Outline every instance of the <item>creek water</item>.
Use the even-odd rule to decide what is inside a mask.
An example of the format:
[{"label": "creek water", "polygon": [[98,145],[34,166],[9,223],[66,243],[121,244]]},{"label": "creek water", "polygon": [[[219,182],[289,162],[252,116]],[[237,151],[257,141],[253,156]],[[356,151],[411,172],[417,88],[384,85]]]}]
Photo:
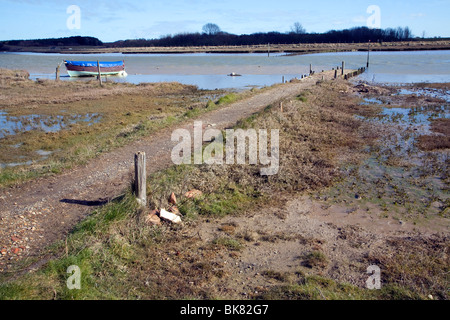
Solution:
[{"label": "creek water", "polygon": [[[113,61],[124,60],[128,77],[108,77],[108,80],[135,83],[173,81],[195,85],[202,89],[230,88],[243,89],[254,86],[258,87],[267,86],[281,82],[283,77],[287,80],[309,73],[310,63],[315,72],[335,68],[345,61],[345,68],[354,69],[367,65],[367,52],[340,52],[299,55],[288,55],[283,53],[271,54],[269,58],[266,54],[118,54],[47,54],[25,53],[0,53],[0,68],[25,69],[30,73],[32,79],[41,78],[54,78],[56,66],[64,60],[90,60]],[[381,83],[446,82],[450,82],[450,50],[437,51],[370,52],[370,62],[369,69],[357,78],[365,81]],[[78,80],[68,77],[62,66],[62,78],[68,80]],[[233,72],[242,75],[237,77],[227,76]]]}]

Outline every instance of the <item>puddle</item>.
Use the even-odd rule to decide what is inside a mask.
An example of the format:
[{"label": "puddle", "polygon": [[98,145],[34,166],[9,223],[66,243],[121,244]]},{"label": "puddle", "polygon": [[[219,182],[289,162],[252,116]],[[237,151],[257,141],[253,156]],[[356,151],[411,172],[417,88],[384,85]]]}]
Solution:
[{"label": "puddle", "polygon": [[[0,168],[4,168],[13,167],[24,165],[30,165],[37,162],[47,159],[50,155],[59,150],[51,151],[43,150],[41,149],[34,152],[41,157],[39,159],[24,161],[18,162],[20,161],[4,163],[0,163]],[[13,148],[17,148],[21,146],[23,144],[21,143],[12,146]],[[22,156],[20,156],[16,158],[19,159],[25,159],[28,157]]]},{"label": "puddle", "polygon": [[375,98],[364,98],[362,103],[360,104],[363,105],[370,105],[375,104],[380,105],[384,103],[380,100]]},{"label": "puddle", "polygon": [[23,132],[34,130],[42,130],[46,132],[56,132],[61,130],[72,124],[75,124],[81,122],[86,122],[90,125],[97,123],[101,120],[101,116],[97,113],[89,113],[81,115],[39,115],[35,114],[20,116],[10,116],[4,111],[0,111],[0,138],[10,135],[14,135]]},{"label": "puddle", "polygon": [[21,165],[30,165],[34,162],[31,160],[24,162],[5,163],[0,163],[0,168],[4,169],[4,168],[20,166]]},{"label": "puddle", "polygon": [[448,90],[439,89],[427,88],[419,88],[421,89],[416,89],[412,90],[408,89],[400,89],[397,95],[414,95],[424,97],[428,97],[440,99],[447,101],[445,102],[450,102],[450,91]]},{"label": "puddle", "polygon": [[36,153],[41,156],[46,157],[51,154],[53,153],[53,151],[37,150]]}]

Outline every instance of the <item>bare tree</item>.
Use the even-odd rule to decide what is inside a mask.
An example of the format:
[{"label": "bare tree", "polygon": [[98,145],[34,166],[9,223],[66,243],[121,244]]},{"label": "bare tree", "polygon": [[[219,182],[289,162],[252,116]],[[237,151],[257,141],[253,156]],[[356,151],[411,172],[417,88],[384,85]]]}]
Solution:
[{"label": "bare tree", "polygon": [[216,24],[210,23],[206,23],[202,28],[203,33],[210,35],[215,35],[221,32],[221,31],[220,27]]},{"label": "bare tree", "polygon": [[297,22],[296,21],[292,27],[291,25],[291,33],[300,34],[305,34],[306,32],[305,28],[303,27],[301,23]]}]

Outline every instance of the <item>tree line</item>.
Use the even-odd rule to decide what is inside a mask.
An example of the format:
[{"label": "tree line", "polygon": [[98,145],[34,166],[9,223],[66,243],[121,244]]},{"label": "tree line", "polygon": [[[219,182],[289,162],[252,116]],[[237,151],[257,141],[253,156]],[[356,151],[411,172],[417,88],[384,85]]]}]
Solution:
[{"label": "tree line", "polygon": [[159,47],[182,46],[230,46],[253,45],[260,45],[269,43],[276,44],[317,43],[344,43],[376,41],[381,42],[403,41],[411,39],[413,36],[409,27],[387,28],[389,29],[371,29],[367,27],[355,27],[350,29],[338,30],[333,30],[323,33],[306,33],[300,25],[294,25],[291,32],[283,33],[274,31],[265,33],[260,32],[251,34],[237,35],[224,32],[219,29],[212,26],[205,28],[208,25],[205,25],[202,33],[198,32],[194,33],[182,33],[164,36],[159,39],[146,39],[124,40],[114,42],[107,45],[115,47],[147,47],[152,46]]},{"label": "tree line", "polygon": [[7,46],[33,47],[41,47],[39,46],[47,47],[70,46],[102,46],[103,42],[98,39],[94,37],[78,36],[71,36],[73,37],[57,38],[42,39],[26,40],[15,40],[1,41],[0,45]]},{"label": "tree line", "polygon": [[104,43],[97,38],[80,36],[61,38],[26,40],[12,40],[0,42],[0,49],[9,46],[34,47],[91,46],[122,47],[141,47],[208,46],[231,46],[277,44],[318,43],[344,43],[376,41],[381,42],[403,41],[412,39],[413,36],[409,27],[387,28],[389,29],[371,29],[367,27],[355,27],[350,29],[338,30],[333,30],[323,33],[307,33],[300,23],[296,23],[292,26],[291,31],[283,33],[274,31],[265,33],[261,32],[250,34],[236,35],[221,31],[216,24],[209,23],[203,26],[202,32],[186,33],[181,33],[173,35],[167,35],[157,39],[145,39],[123,40],[110,43]]}]

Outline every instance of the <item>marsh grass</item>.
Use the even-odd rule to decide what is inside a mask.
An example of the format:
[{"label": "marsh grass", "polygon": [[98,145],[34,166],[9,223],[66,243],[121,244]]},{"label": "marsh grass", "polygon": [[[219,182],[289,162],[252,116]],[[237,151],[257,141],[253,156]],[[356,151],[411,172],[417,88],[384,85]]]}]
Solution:
[{"label": "marsh grass", "polygon": [[[0,107],[10,115],[18,118],[33,115],[41,115],[42,119],[71,118],[95,112],[98,116],[88,121],[70,124],[54,133],[41,130],[20,131],[0,139],[0,146],[8,151],[0,154],[0,163],[24,162],[31,161],[33,165],[0,168],[0,186],[5,186],[44,175],[58,173],[77,164],[82,164],[102,153],[107,152],[163,128],[213,110],[241,98],[241,94],[230,94],[228,98],[214,103],[211,98],[223,96],[224,91],[202,91],[193,86],[187,86],[176,83],[165,83],[136,85],[113,83],[107,83],[101,88],[94,82],[49,81],[44,83],[39,83],[24,79],[20,81],[14,77],[5,87],[0,98]],[[52,151],[46,160],[37,154],[37,150]]]},{"label": "marsh grass", "polygon": [[432,120],[430,129],[434,132],[439,133],[439,135],[422,135],[418,137],[418,147],[424,151],[441,150],[450,149],[450,118],[439,118]]},{"label": "marsh grass", "polygon": [[367,256],[368,263],[373,263],[378,265],[383,271],[383,281],[390,284],[389,289],[389,295],[394,298],[423,299],[429,295],[441,300],[448,300],[448,250],[449,252],[448,238],[436,235],[428,239],[423,239],[419,237],[414,237],[410,239],[396,239],[390,240],[389,246],[382,251],[377,251],[372,253]]}]

